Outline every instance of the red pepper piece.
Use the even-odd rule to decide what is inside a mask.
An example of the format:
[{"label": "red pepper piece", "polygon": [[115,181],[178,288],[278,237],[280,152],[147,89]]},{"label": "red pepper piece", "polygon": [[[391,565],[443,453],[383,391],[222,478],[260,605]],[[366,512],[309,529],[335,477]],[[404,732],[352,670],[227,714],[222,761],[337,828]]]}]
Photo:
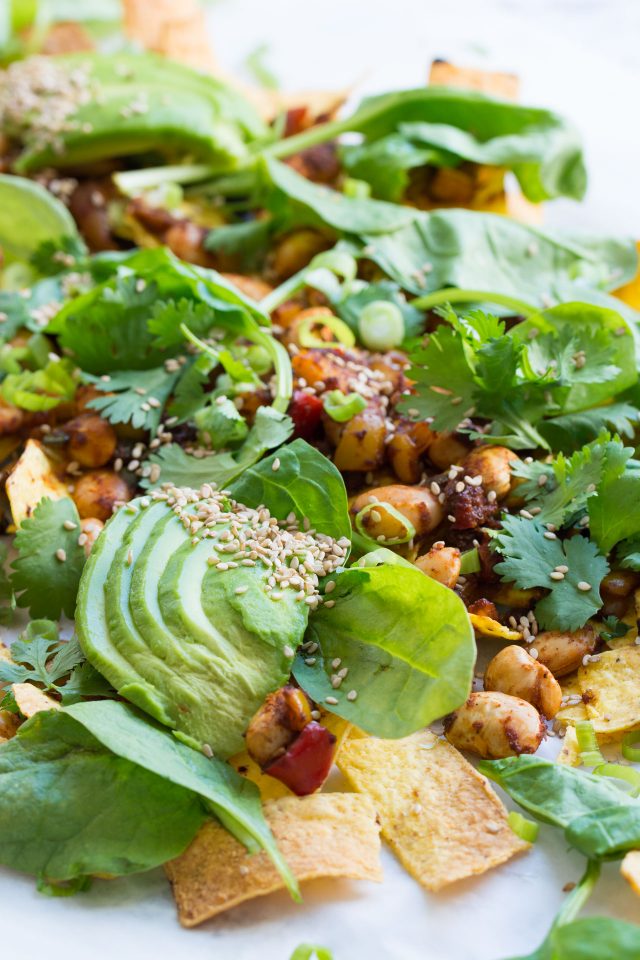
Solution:
[{"label": "red pepper piece", "polygon": [[322,400],[316,395],[306,393],[300,390],[295,390],[288,412],[294,423],[294,437],[309,440],[313,439],[319,427],[323,410]]},{"label": "red pepper piece", "polygon": [[311,721],[303,729],[285,753],[263,769],[265,773],[281,781],[298,796],[308,795],[319,789],[327,778],[331,768],[335,751],[336,737],[318,722]]}]

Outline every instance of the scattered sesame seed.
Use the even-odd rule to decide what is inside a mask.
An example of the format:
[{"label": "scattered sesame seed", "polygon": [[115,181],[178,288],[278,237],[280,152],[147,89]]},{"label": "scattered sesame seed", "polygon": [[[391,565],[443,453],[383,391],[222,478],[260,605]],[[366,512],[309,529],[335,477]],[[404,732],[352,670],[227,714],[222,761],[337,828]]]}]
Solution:
[{"label": "scattered sesame seed", "polygon": [[455,492],[457,493],[461,493],[464,491],[465,487],[465,483],[461,481],[458,481],[455,485]]},{"label": "scattered sesame seed", "polygon": [[537,649],[532,647],[528,651],[530,656],[534,659],[538,659],[539,654]]},{"label": "scattered sesame seed", "polygon": [[55,555],[58,561],[63,562],[65,562],[67,558],[66,556],[66,552],[64,549],[60,548],[56,550]]},{"label": "scattered sesame seed", "polygon": [[70,520],[66,520],[63,524],[64,529],[71,531],[71,530],[75,530],[77,528],[77,524],[75,522]]},{"label": "scattered sesame seed", "polygon": [[490,504],[495,502],[497,498],[497,494],[495,490],[490,490],[487,494],[487,500]]},{"label": "scattered sesame seed", "polygon": [[353,689],[347,693],[347,700],[348,700],[352,702],[356,700],[358,695],[357,691]]},{"label": "scattered sesame seed", "polygon": [[337,705],[338,703],[338,699],[332,696],[329,696],[325,698],[325,702],[330,705]]},{"label": "scattered sesame seed", "polygon": [[295,654],[295,650],[290,646],[286,644],[283,648],[283,652],[286,658],[293,658]]},{"label": "scattered sesame seed", "polygon": [[281,463],[280,459],[279,458],[275,458],[272,464],[272,470],[275,472],[279,470]]},{"label": "scattered sesame seed", "polygon": [[305,664],[312,666],[316,664],[316,657],[307,657],[309,658],[305,658]]},{"label": "scattered sesame seed", "polygon": [[554,532],[550,531],[546,531],[543,535],[545,539],[552,540],[556,540],[557,538],[556,534]]},{"label": "scattered sesame seed", "polygon": [[555,570],[549,573],[550,578],[556,581],[561,581],[565,579],[565,574],[559,571]]},{"label": "scattered sesame seed", "polygon": [[[248,588],[248,586],[244,585],[246,586],[241,586],[237,587],[234,591],[236,595],[243,595],[247,592]],[[214,558],[209,558],[212,559]]]},{"label": "scattered sesame seed", "polygon": [[579,581],[577,585],[578,590],[585,592],[589,592],[592,588],[591,584],[585,581]]},{"label": "scattered sesame seed", "polygon": [[209,759],[213,758],[214,754],[212,747],[207,743],[202,744],[202,753]]}]

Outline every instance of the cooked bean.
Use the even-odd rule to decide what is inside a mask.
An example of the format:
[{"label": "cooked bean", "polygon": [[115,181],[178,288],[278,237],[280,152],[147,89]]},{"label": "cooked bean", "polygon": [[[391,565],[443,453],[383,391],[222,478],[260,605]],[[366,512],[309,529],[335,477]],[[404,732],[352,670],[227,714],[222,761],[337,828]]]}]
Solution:
[{"label": "cooked bean", "polygon": [[117,437],[112,425],[96,413],[86,412],[65,423],[63,430],[68,436],[68,451],[70,458],[85,467],[93,468],[103,466],[111,459],[115,451],[117,443]]},{"label": "cooked bean", "polygon": [[222,276],[236,287],[247,296],[256,301],[260,301],[270,293],[273,288],[260,278],[256,277],[233,273],[223,273]]},{"label": "cooked bean", "polygon": [[454,588],[459,578],[461,565],[460,552],[457,548],[444,546],[440,547],[434,545],[427,553],[417,558],[415,564],[423,573],[450,588]]},{"label": "cooked bean", "polygon": [[385,452],[386,427],[384,411],[380,405],[371,401],[365,409],[356,415],[344,425],[334,456],[335,465],[341,471],[352,471],[365,472],[374,470],[382,464]]},{"label": "cooked bean", "polygon": [[465,458],[463,465],[466,473],[472,476],[481,476],[486,492],[494,491],[499,501],[508,495],[511,487],[511,464],[519,459],[515,453],[504,446],[486,446],[475,449]]},{"label": "cooked bean", "polygon": [[484,691],[472,693],[464,705],[447,717],[444,724],[446,737],[457,749],[466,750],[486,759],[497,759],[525,753],[535,753],[547,731],[544,722],[537,710],[523,699],[502,693]]},{"label": "cooked bean", "polygon": [[514,644],[504,648],[488,664],[484,679],[484,688],[488,691],[496,691],[520,698],[531,704],[541,713],[549,719],[555,716],[561,706],[562,698],[562,689],[549,669],[533,657],[523,648]]},{"label": "cooked bean", "polygon": [[94,470],[86,473],[77,480],[72,495],[81,518],[95,518],[105,521],[111,517],[115,504],[119,501],[128,501],[130,493],[127,483],[119,474],[109,470]]},{"label": "cooked bean", "polygon": [[276,246],[273,259],[273,268],[279,282],[286,279],[305,267],[315,255],[328,248],[329,244],[328,239],[316,230],[304,228],[297,230],[286,235],[279,240]]},{"label": "cooked bean", "polygon": [[[366,506],[370,507],[362,520],[362,525],[368,536],[377,539],[381,537],[392,540],[402,537],[406,532],[406,526],[383,508],[388,504],[402,515],[415,528],[416,536],[422,536],[434,530],[443,519],[444,508],[435,495],[427,488],[393,484],[369,490],[355,498],[350,507],[353,518]],[[372,498],[380,502],[374,505]]]},{"label": "cooked bean", "polygon": [[81,520],[81,532],[87,537],[83,541],[83,545],[86,556],[88,557],[95,542],[104,527],[103,521],[95,517],[86,517]]},{"label": "cooked bean", "polygon": [[563,631],[547,631],[539,633],[535,640],[535,648],[538,654],[537,660],[549,669],[555,677],[562,677],[576,670],[581,664],[584,656],[593,653],[597,640],[597,632],[588,624],[579,630],[573,632]]},{"label": "cooked bean", "polygon": [[268,695],[262,705],[252,719],[246,733],[247,750],[253,759],[263,767],[283,753],[295,737],[311,720],[309,703],[303,691],[293,686],[285,686]]},{"label": "cooked bean", "polygon": [[405,483],[417,483],[421,478],[423,471],[421,460],[422,455],[428,448],[433,438],[430,428],[424,421],[413,422],[402,419],[394,423],[394,435],[387,445],[388,458],[395,473],[400,480]]},{"label": "cooked bean", "polygon": [[456,435],[452,433],[436,433],[430,445],[428,454],[429,458],[434,465],[440,469],[444,470],[455,464],[461,464],[469,452],[469,447]]}]

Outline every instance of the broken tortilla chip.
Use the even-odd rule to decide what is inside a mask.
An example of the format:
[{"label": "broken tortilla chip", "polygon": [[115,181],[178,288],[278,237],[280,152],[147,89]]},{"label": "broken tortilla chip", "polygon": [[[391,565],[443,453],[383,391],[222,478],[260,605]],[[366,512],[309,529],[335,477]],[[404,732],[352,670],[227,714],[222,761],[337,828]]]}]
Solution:
[{"label": "broken tortilla chip", "polygon": [[587,719],[591,720],[598,738],[604,742],[620,738],[625,732],[640,728],[640,646],[633,645],[601,653],[578,670],[578,681],[586,706]]},{"label": "broken tortilla chip", "polygon": [[[613,295],[631,307],[636,310],[640,310],[640,269],[632,281],[615,291]],[[640,240],[637,244],[638,253],[640,254]]]},{"label": "broken tortilla chip", "polygon": [[522,641],[522,634],[509,628],[490,617],[471,613],[470,612],[469,617],[475,632],[481,636],[502,639],[510,641]]},{"label": "broken tortilla chip", "polygon": [[504,806],[485,780],[454,747],[427,731],[421,731],[401,740],[355,739],[346,742],[338,759],[338,767],[353,787],[373,799],[382,827],[382,833],[408,872],[428,890],[437,891],[454,882],[486,871],[508,860],[515,854],[528,849],[530,845],[515,835],[509,826]]},{"label": "broken tortilla chip", "polygon": [[445,60],[439,59],[433,61],[430,68],[429,85],[456,87],[474,90],[487,94],[509,100],[519,100],[519,79],[515,74],[463,67],[455,65]]},{"label": "broken tortilla chip", "polygon": [[558,763],[574,767],[580,765],[580,748],[578,743],[576,730],[573,726],[569,726],[563,739],[562,747],[556,761]]},{"label": "broken tortilla chip", "polygon": [[563,705],[554,717],[554,721],[563,724],[575,725],[578,721],[587,720],[588,716],[586,706],[582,698],[582,691],[578,679],[577,672],[561,678],[560,683],[563,696]]},{"label": "broken tortilla chip", "polygon": [[[368,798],[357,794],[327,793],[300,798],[287,797],[267,802],[264,807],[265,816],[284,858],[299,881],[328,877],[381,881],[379,830],[373,804]],[[248,854],[244,846],[219,824],[211,822],[204,826],[184,854],[165,865],[177,905],[180,922],[187,927],[195,926],[240,903],[284,888],[284,883],[266,853]]]},{"label": "broken tortilla chip", "polygon": [[61,709],[61,705],[41,690],[32,684],[28,683],[16,683],[12,685],[12,691],[17,705],[22,715],[28,719],[37,713],[42,711],[57,710]]},{"label": "broken tortilla chip", "polygon": [[7,480],[6,489],[14,524],[17,528],[25,518],[30,517],[41,499],[45,497],[55,500],[70,496],[67,487],[56,475],[51,462],[38,442],[29,438],[23,452]]},{"label": "broken tortilla chip", "polygon": [[640,851],[635,850],[627,853],[623,859],[620,868],[621,875],[630,885],[634,892],[640,895]]}]

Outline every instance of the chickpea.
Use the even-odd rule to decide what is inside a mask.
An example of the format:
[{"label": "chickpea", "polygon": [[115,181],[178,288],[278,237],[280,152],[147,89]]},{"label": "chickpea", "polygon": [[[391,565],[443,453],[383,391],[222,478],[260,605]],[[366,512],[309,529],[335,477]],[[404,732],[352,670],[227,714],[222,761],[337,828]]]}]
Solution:
[{"label": "chickpea", "polygon": [[384,411],[377,403],[371,402],[367,407],[344,424],[334,455],[334,462],[339,471],[350,471],[365,472],[377,469],[383,462],[385,451],[386,425]]},{"label": "chickpea", "polygon": [[461,463],[465,459],[469,452],[469,447],[462,440],[452,433],[436,433],[429,447],[428,456],[432,463],[439,469],[444,470],[448,468],[452,465]]},{"label": "chickpea", "polygon": [[294,231],[281,238],[276,247],[273,262],[273,269],[279,281],[286,279],[305,267],[315,255],[328,248],[329,244],[327,238],[317,231],[305,228]]},{"label": "chickpea", "polygon": [[118,473],[108,470],[94,470],[86,473],[77,480],[72,496],[81,518],[96,518],[103,521],[107,520],[112,516],[114,505],[119,501],[128,501],[130,494],[128,485]]},{"label": "chickpea", "polygon": [[472,476],[481,475],[485,491],[495,491],[498,500],[504,499],[508,494],[511,488],[511,463],[519,459],[515,453],[504,446],[483,446],[475,449],[467,456],[463,463],[466,473]]},{"label": "chickpea", "polygon": [[486,759],[499,759],[510,756],[536,752],[546,732],[546,727],[538,711],[530,704],[520,698],[497,692],[482,691],[471,694],[465,704],[445,719],[445,734],[450,743],[459,749],[468,751]]},{"label": "chickpea", "polygon": [[211,267],[214,261],[212,257],[204,248],[203,244],[208,230],[189,221],[179,221],[168,229],[165,236],[165,243],[174,254],[181,259],[194,264],[205,267]]},{"label": "chickpea", "polygon": [[269,284],[259,278],[235,273],[222,273],[223,277],[237,288],[248,297],[256,301],[259,301],[266,297],[273,289]]},{"label": "chickpea", "polygon": [[596,645],[598,635],[592,626],[588,625],[574,632],[546,631],[538,634],[535,640],[535,648],[538,654],[537,661],[547,667],[555,677],[562,677],[576,670],[581,664],[584,656],[593,653]]},{"label": "chickpea", "polygon": [[87,536],[83,543],[85,554],[88,557],[95,542],[104,527],[103,521],[95,517],[86,517],[81,520],[81,533]]},{"label": "chickpea", "polygon": [[[393,484],[372,489],[360,495],[352,502],[350,509],[353,518],[364,506],[371,506],[362,521],[362,525],[368,536],[377,539],[381,536],[388,540],[393,540],[406,534],[405,525],[383,509],[388,504],[400,513],[415,528],[416,536],[422,536],[434,530],[442,521],[444,514],[443,506],[429,489],[424,487],[412,487],[399,484]],[[379,505],[373,505],[372,496],[379,500]]]},{"label": "chickpea", "polygon": [[414,422],[404,420],[400,420],[395,423],[395,433],[387,445],[387,454],[392,467],[398,479],[405,483],[417,483],[420,479],[422,472],[421,456],[428,448],[432,440],[433,435],[428,425],[424,421]]},{"label": "chickpea", "polygon": [[252,719],[245,735],[248,753],[260,766],[264,767],[285,751],[295,737],[311,720],[310,706],[306,696],[301,689],[291,686],[285,686],[268,695],[262,705]]},{"label": "chickpea", "polygon": [[430,550],[415,561],[415,565],[424,573],[431,578],[452,589],[456,585],[460,572],[461,561],[460,552],[457,548],[447,547],[443,545],[434,544]]},{"label": "chickpea", "polygon": [[87,412],[91,409],[87,405],[94,399],[108,395],[102,391],[98,391],[96,387],[92,384],[81,384],[77,389],[74,400],[74,411],[76,416]]},{"label": "chickpea", "polygon": [[612,615],[622,618],[627,611],[629,597],[638,584],[638,574],[630,570],[611,570],[604,578],[601,584],[601,594],[603,601],[602,615],[607,616]]},{"label": "chickpea", "polygon": [[510,645],[501,650],[490,662],[485,672],[484,687],[486,691],[496,691],[523,699],[534,706],[539,712],[549,719],[555,716],[562,704],[562,689],[549,669],[537,660],[530,656],[526,650],[516,645]]},{"label": "chickpea", "polygon": [[64,430],[68,437],[68,453],[71,458],[82,466],[92,468],[103,466],[113,457],[117,444],[117,436],[112,426],[96,413],[86,412],[65,423]]}]

